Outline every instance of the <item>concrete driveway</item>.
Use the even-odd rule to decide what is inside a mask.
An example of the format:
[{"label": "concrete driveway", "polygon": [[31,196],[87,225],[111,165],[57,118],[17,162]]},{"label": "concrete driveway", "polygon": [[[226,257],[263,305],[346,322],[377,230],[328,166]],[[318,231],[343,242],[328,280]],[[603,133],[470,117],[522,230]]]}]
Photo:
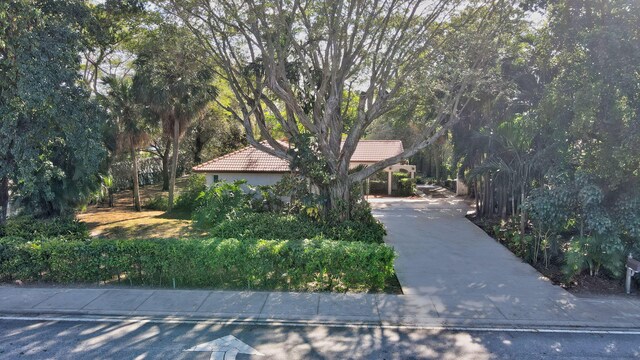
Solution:
[{"label": "concrete driveway", "polygon": [[422,303],[430,300],[438,316],[507,319],[570,320],[566,307],[575,304],[574,297],[563,289],[554,285],[529,265],[518,258],[464,217],[471,207],[462,199],[449,195],[442,198],[411,199],[391,198],[370,199],[376,217],[385,224],[388,234],[385,241],[396,249],[398,256],[395,264],[397,275],[406,298],[421,299]]}]

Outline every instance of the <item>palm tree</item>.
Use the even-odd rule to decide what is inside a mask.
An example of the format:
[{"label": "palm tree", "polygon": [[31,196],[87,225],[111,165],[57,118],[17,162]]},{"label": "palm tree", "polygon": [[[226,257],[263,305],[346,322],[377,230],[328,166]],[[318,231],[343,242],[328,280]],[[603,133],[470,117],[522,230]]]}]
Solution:
[{"label": "palm tree", "polygon": [[137,99],[147,107],[161,122],[164,134],[172,139],[172,158],[169,181],[169,188],[168,211],[173,205],[180,139],[184,134],[190,123],[196,119],[203,116],[208,105],[217,95],[217,90],[213,84],[213,71],[211,66],[203,62],[206,57],[197,50],[199,48],[189,33],[179,28],[167,25],[163,25],[149,34],[138,55],[135,65],[136,74],[134,78],[134,88]]},{"label": "palm tree", "polygon": [[121,79],[111,76],[103,78],[103,83],[109,87],[107,95],[103,96],[103,100],[115,122],[116,132],[116,151],[129,151],[131,157],[132,165],[133,198],[135,211],[141,211],[141,205],[139,189],[138,171],[138,150],[147,145],[149,141],[148,130],[133,92],[133,84],[131,80],[127,78]]}]

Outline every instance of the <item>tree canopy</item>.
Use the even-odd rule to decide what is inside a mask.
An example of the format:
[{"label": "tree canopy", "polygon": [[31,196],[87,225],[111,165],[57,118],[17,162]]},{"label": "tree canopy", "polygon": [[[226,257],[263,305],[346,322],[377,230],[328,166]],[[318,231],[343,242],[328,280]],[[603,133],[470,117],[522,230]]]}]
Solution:
[{"label": "tree canopy", "polygon": [[[326,197],[325,208],[331,209],[348,199],[349,184],[363,179],[391,164],[408,157],[432,143],[457,121],[467,101],[462,97],[477,87],[483,75],[482,69],[490,59],[484,50],[504,30],[503,26],[514,13],[508,1],[462,3],[448,0],[435,2],[413,0],[393,2],[352,0],[334,2],[306,1],[245,2],[194,0],[189,2],[158,1],[159,5],[179,23],[191,29],[216,66],[219,75],[231,89],[237,106],[226,108],[244,127],[249,143],[262,150],[300,165],[299,170],[304,174],[310,172],[302,161],[295,161],[296,154],[313,151],[328,174],[318,186]],[[434,86],[430,90],[437,94],[438,108],[430,117],[420,140],[408,147],[402,154],[349,174],[349,163],[357,144],[373,121],[403,103],[410,102],[417,97],[410,84],[418,81]],[[460,16],[459,25],[474,21],[476,27],[473,39],[457,36],[459,27],[449,20]],[[298,151],[288,150],[273,136],[271,117]],[[446,45],[456,49],[456,57],[442,51]],[[349,117],[346,112],[354,107],[355,116]],[[452,59],[467,59],[468,63],[458,62]],[[259,143],[264,138],[270,146]],[[481,21],[490,16],[493,21]]]},{"label": "tree canopy", "polygon": [[9,190],[15,194],[23,205],[37,214],[44,215],[69,211],[95,188],[97,171],[104,154],[101,142],[101,130],[104,114],[87,92],[79,84],[80,53],[86,49],[83,32],[90,18],[90,11],[84,2],[76,0],[52,1],[42,0],[35,7],[31,1],[17,0],[0,3],[0,119],[0,178],[2,182],[3,215],[6,211]]}]

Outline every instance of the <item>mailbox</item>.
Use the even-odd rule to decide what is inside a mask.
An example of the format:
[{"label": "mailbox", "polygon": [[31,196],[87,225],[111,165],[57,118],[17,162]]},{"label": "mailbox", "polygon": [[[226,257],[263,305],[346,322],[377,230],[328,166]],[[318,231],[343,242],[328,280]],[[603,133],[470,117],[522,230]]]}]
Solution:
[{"label": "mailbox", "polygon": [[640,273],[640,260],[637,260],[632,258],[628,258],[626,263],[626,267],[636,273]]},{"label": "mailbox", "polygon": [[640,261],[633,258],[631,254],[629,254],[626,264],[626,269],[625,290],[627,294],[630,294],[631,288],[631,279],[635,274],[640,273]]}]

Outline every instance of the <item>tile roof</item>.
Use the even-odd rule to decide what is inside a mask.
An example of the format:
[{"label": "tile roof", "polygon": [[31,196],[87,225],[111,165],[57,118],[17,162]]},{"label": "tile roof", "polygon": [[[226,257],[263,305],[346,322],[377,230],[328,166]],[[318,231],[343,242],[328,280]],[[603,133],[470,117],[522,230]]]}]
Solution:
[{"label": "tile roof", "polygon": [[[217,158],[194,167],[193,170],[196,172],[238,172],[242,173],[251,172],[290,172],[289,162],[259,150],[251,146],[244,148]],[[264,142],[263,142],[265,146],[272,147]]]},{"label": "tile roof", "polygon": [[398,140],[360,140],[352,157],[350,162],[376,162],[381,161],[401,153],[404,151],[402,141]]},{"label": "tile roof", "polygon": [[[252,145],[244,148],[196,166],[192,169],[196,172],[266,172],[274,173],[290,172],[289,162],[256,149]],[[383,160],[403,152],[403,146],[401,140],[361,140],[358,145],[350,161],[360,163],[372,163]],[[288,144],[281,142],[286,146]],[[262,142],[268,146],[266,142]]]}]

